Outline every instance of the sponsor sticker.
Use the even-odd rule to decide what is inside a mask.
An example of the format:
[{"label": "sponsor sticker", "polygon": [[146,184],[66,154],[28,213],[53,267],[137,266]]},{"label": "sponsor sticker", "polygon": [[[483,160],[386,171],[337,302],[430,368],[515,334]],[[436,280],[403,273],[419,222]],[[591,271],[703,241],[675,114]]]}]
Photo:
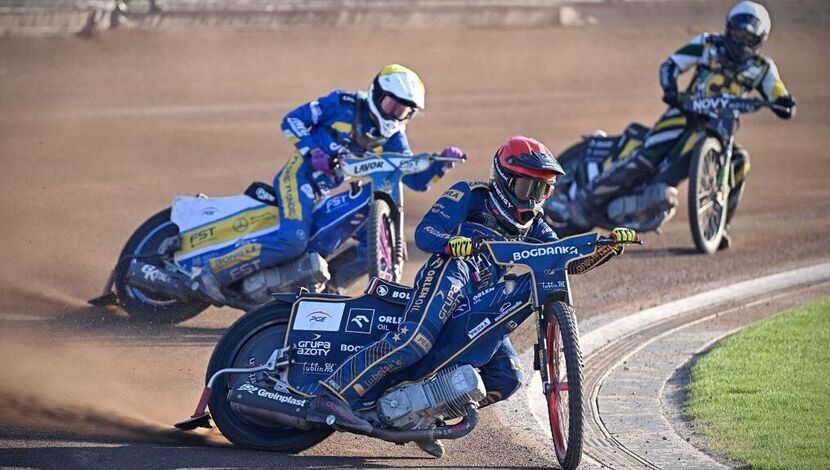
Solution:
[{"label": "sponsor sticker", "polygon": [[258,258],[260,255],[261,249],[261,245],[257,243],[251,243],[242,246],[224,255],[213,258],[209,260],[210,265],[213,271],[216,272],[221,271],[246,261]]},{"label": "sponsor sticker", "polygon": [[472,339],[479,335],[482,332],[491,324],[490,318],[485,318],[484,320],[467,333],[468,337]]},{"label": "sponsor sticker", "polygon": [[307,301],[303,301],[298,304],[294,320],[293,330],[316,331],[339,331],[340,325],[345,308],[345,304],[341,302],[335,303]]},{"label": "sponsor sticker", "polygon": [[345,332],[367,334],[371,333],[374,321],[375,309],[351,308],[349,311]]},{"label": "sponsor sticker", "polygon": [[414,343],[420,347],[424,352],[429,352],[432,347],[431,341],[422,334],[418,333],[413,339]]},{"label": "sponsor sticker", "polygon": [[453,189],[449,189],[445,191],[445,193],[441,196],[447,198],[456,202],[458,202],[463,198],[463,194],[461,191]]}]

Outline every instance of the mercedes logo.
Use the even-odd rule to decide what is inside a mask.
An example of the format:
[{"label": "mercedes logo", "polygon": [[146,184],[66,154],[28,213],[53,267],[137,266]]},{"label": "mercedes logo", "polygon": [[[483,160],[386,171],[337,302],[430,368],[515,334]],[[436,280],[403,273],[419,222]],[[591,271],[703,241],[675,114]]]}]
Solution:
[{"label": "mercedes logo", "polygon": [[242,232],[246,231],[249,225],[246,217],[240,217],[235,220],[233,224],[233,229],[238,232]]}]

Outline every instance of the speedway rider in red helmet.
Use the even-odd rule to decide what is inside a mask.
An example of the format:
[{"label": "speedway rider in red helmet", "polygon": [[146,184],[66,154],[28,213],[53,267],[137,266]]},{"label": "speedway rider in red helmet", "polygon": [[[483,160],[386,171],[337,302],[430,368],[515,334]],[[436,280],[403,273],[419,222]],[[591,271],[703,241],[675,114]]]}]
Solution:
[{"label": "speedway rider in red helmet", "polygon": [[[389,384],[389,375],[412,365],[428,353],[448,318],[476,301],[472,295],[503,281],[506,269],[493,263],[485,253],[474,253],[474,243],[479,240],[520,240],[544,243],[556,240],[556,235],[541,216],[543,203],[551,195],[556,178],[565,172],[546,146],[532,138],[515,136],[499,148],[494,157],[490,182],[459,182],[446,191],[431,208],[416,229],[415,240],[418,248],[432,254],[416,276],[412,299],[397,330],[387,333],[381,340],[365,347],[348,359],[329,377],[321,383],[321,392],[312,404],[308,419],[321,421],[333,414],[341,428],[364,433],[371,429],[370,424],[352,413],[351,408],[375,399]],[[480,372],[488,394],[481,406],[505,399],[519,388],[522,375],[518,356],[506,335],[501,345]],[[605,246],[593,256],[576,261],[568,268],[571,273],[582,273],[602,263],[619,252]],[[423,450],[438,458],[443,454],[443,445],[438,441],[417,443]],[[616,228],[612,235],[621,241],[632,241],[635,237],[634,231]],[[468,342],[468,338],[458,338],[458,350]],[[474,270],[479,273],[479,281],[472,280]]]}]

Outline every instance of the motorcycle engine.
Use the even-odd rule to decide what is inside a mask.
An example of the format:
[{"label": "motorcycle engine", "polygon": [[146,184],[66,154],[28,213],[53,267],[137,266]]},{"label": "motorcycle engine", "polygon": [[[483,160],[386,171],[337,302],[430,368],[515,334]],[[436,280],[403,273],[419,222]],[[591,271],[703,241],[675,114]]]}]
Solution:
[{"label": "motorcycle engine", "polygon": [[271,300],[271,293],[291,291],[299,287],[325,283],[331,278],[326,260],[316,252],[309,252],[284,265],[262,270],[244,279],[242,283],[242,292],[257,303],[265,303]]},{"label": "motorcycle engine", "polygon": [[481,401],[486,395],[484,384],[478,372],[470,364],[454,368],[442,370],[432,379],[394,388],[386,392],[378,401],[377,409],[380,420],[386,425],[399,429],[427,428],[435,424],[435,420],[447,420],[463,416],[464,405]]}]

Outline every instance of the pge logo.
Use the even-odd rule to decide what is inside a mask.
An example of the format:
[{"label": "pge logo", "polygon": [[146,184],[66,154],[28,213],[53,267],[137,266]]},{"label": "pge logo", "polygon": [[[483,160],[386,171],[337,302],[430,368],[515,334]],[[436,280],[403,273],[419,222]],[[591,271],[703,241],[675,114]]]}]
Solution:
[{"label": "pge logo", "polygon": [[351,308],[349,312],[345,331],[353,333],[369,334],[372,330],[374,320],[375,310],[373,309]]}]

